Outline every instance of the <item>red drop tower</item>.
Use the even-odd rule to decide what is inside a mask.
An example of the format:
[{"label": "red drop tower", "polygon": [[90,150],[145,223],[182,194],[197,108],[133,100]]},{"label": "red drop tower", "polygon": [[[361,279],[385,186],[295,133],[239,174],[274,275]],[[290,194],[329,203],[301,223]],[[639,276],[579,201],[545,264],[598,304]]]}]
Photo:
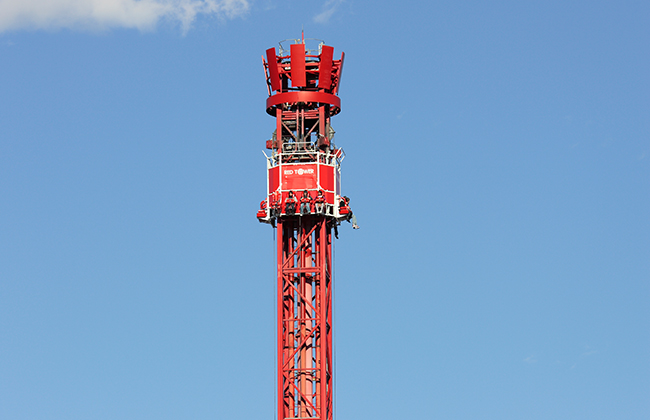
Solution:
[{"label": "red drop tower", "polygon": [[268,223],[277,228],[277,354],[278,420],[298,419],[333,420],[332,281],[332,233],[342,221],[353,217],[346,198],[341,195],[341,163],[345,154],[334,146],[334,132],[330,123],[331,117],[340,112],[339,87],[344,55],[334,60],[334,48],[321,42],[312,50],[308,49],[304,39],[282,41],[278,52],[273,48],[268,49],[263,60],[269,96],[266,102],[266,112],[276,118],[276,127],[271,140],[267,140],[266,147],[272,151],[267,158],[267,196],[261,203],[257,216],[260,222]]}]

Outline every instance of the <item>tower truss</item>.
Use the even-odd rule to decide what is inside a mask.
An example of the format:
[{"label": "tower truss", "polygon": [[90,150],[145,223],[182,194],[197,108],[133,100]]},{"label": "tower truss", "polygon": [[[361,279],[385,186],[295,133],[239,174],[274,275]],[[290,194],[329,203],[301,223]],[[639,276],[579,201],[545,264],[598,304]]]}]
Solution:
[{"label": "tower truss", "polygon": [[332,419],[333,406],[332,367],[332,314],[331,227],[325,217],[302,217],[294,220],[282,220],[278,222],[278,362],[279,418]]},{"label": "tower truss", "polygon": [[352,217],[347,198],[341,195],[341,163],[345,154],[334,145],[334,131],[331,126],[331,117],[340,112],[340,100],[337,96],[344,56],[337,60],[333,58],[334,49],[321,41],[314,49],[308,49],[304,39],[282,41],[278,52],[273,48],[268,49],[263,60],[269,96],[266,102],[266,112],[276,118],[275,132],[265,146],[272,151],[267,157],[267,194],[257,214],[258,221],[270,224],[277,229],[277,405],[279,420],[333,420],[333,390],[332,306],[333,302],[332,233],[342,221]]}]

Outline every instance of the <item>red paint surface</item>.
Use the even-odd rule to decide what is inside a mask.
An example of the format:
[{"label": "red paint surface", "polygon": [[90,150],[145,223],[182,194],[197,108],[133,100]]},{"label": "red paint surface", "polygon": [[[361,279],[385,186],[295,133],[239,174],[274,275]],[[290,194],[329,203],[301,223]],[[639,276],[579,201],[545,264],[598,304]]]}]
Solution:
[{"label": "red paint surface", "polygon": [[290,46],[291,56],[291,75],[292,87],[306,87],[306,73],[305,50],[305,46],[302,44],[293,44]]}]

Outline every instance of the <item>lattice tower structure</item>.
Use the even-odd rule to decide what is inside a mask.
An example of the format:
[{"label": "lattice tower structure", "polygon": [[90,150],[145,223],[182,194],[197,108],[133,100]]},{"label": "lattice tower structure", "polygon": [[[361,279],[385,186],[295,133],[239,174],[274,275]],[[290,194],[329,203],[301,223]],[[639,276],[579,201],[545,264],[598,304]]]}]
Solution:
[{"label": "lattice tower structure", "polygon": [[352,215],[347,198],[341,195],[341,163],[345,155],[334,143],[334,131],[331,126],[331,118],[340,112],[339,88],[344,55],[334,60],[334,48],[319,42],[314,49],[308,49],[304,39],[281,41],[279,51],[270,47],[262,57],[268,89],[266,112],[275,118],[276,125],[272,138],[265,143],[270,155],[265,154],[267,165],[267,194],[257,214],[258,221],[270,224],[277,229],[277,405],[279,420],[299,419],[332,420],[334,408],[332,319],[333,291],[332,230],[337,234],[337,226]]}]

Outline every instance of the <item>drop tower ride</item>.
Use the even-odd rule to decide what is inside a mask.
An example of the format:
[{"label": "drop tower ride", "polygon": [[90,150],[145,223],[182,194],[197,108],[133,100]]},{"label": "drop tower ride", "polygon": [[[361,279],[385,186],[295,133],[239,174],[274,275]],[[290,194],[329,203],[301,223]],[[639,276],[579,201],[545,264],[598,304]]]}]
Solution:
[{"label": "drop tower ride", "polygon": [[265,146],[272,151],[267,156],[267,194],[257,214],[258,220],[277,228],[277,390],[278,420],[300,419],[333,420],[332,279],[332,232],[341,222],[352,217],[348,198],[341,195],[341,163],[345,154],[334,145],[334,131],[331,126],[331,118],[340,112],[339,88],[344,55],[334,60],[334,49],[320,41],[314,50],[307,49],[304,39],[282,41],[278,52],[273,48],[268,49],[263,60],[269,97],[266,101],[266,112],[275,118],[275,130]]}]

